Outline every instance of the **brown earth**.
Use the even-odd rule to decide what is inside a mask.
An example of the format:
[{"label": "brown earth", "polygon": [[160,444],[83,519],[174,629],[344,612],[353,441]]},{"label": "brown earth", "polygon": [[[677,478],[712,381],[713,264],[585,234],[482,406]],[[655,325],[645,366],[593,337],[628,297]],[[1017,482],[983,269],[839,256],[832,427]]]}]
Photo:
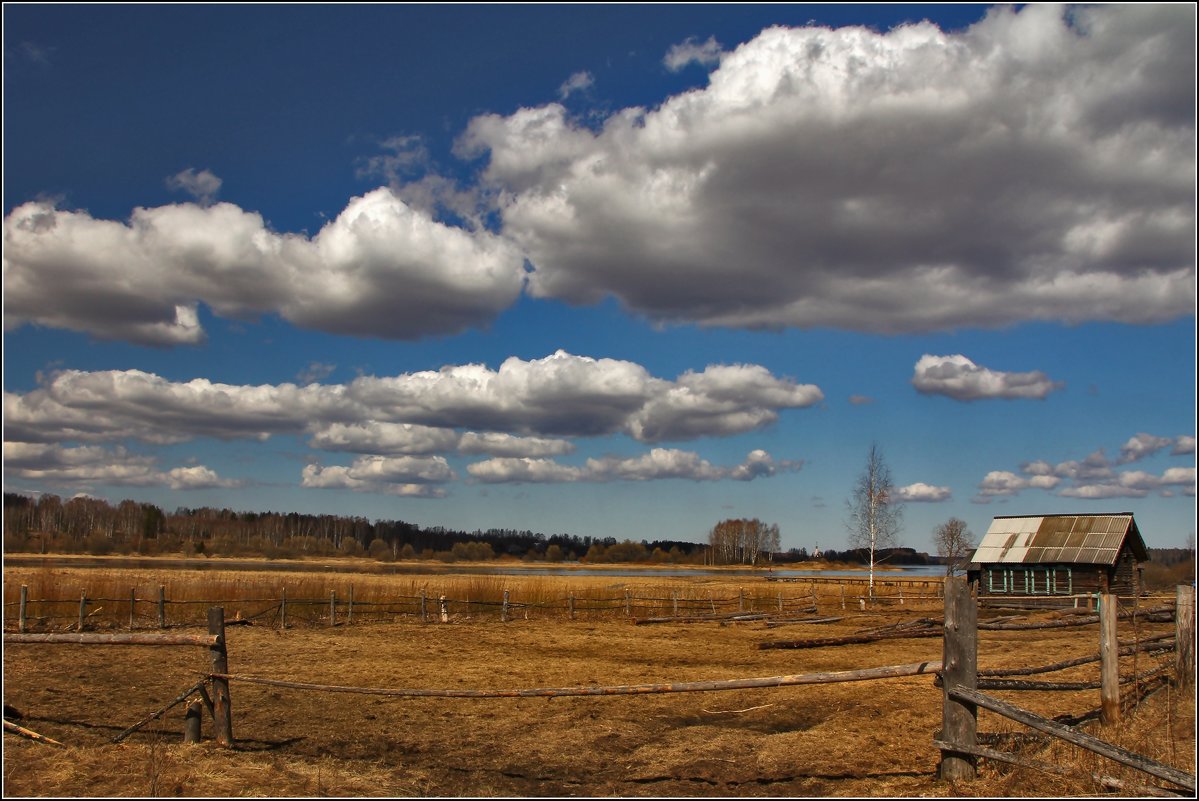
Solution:
[{"label": "brown earth", "polygon": [[[752,796],[772,797],[1047,796],[1098,794],[1095,782],[983,762],[977,781],[952,785],[938,780],[934,734],[940,727],[942,693],[930,676],[766,689],[625,696],[542,698],[401,698],[288,689],[233,681],[231,689],[235,745],[230,751],[214,745],[207,721],[202,745],[182,745],[182,706],[116,745],[113,736],[175,698],[209,669],[203,648],[11,644],[4,648],[4,700],[22,712],[21,725],[66,744],[64,749],[5,734],[3,760],[4,796],[505,796],[509,797]],[[849,634],[865,628],[941,614],[936,602],[843,613],[837,601],[822,599],[822,615],[845,614],[841,622],[766,627],[762,621],[633,625],[627,618],[500,620],[456,614],[451,623],[421,624],[418,619],[279,629],[266,620],[227,629],[230,672],[300,682],[375,688],[498,689],[619,685],[759,677],[873,667],[941,659],[940,639],[904,639],[798,650],[758,648],[762,641]],[[1090,732],[1194,774],[1194,690],[1160,690],[1122,725]],[[979,668],[1039,665],[1096,652],[1096,626],[980,634]],[[1061,743],[1024,746],[1023,756],[1144,784],[1150,778]],[[1042,715],[1076,714],[1098,707],[1098,691],[995,693]],[[1060,681],[1097,679],[1099,669],[1093,664],[1034,678]],[[983,710],[979,731],[1029,731]],[[1139,626],[1140,637],[1173,630],[1170,623]],[[1136,670],[1172,659],[1139,655]],[[1134,671],[1129,657],[1121,673]]]}]

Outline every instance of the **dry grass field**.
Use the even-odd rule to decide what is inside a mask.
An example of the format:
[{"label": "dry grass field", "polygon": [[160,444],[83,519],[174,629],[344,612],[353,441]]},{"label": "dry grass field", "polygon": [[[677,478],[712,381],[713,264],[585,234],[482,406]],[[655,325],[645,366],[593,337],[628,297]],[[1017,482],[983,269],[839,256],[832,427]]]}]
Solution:
[{"label": "dry grass field", "polygon": [[[201,745],[183,745],[181,705],[116,745],[113,736],[172,700],[208,670],[207,652],[196,647],[41,645],[11,644],[4,649],[4,699],[23,713],[22,725],[65,744],[65,749],[5,734],[3,761],[4,796],[96,796],[483,796],[1042,797],[1101,794],[1090,772],[1150,784],[1149,777],[1062,742],[1030,742],[1003,748],[1071,769],[1072,778],[982,761],[977,781],[952,785],[938,780],[934,733],[940,728],[941,694],[930,675],[861,682],[715,692],[563,698],[401,698],[231,683],[235,746],[228,750],[213,744],[208,721]],[[818,595],[819,615],[841,620],[767,627],[764,620],[634,625],[621,611],[583,612],[583,599],[616,596],[626,589],[645,597],[727,600],[745,591],[755,609],[769,609],[779,592],[799,595],[800,588],[753,579],[698,575],[680,578],[429,576],[353,577],[357,599],[416,594],[485,598],[509,588],[514,599],[540,599],[540,606],[515,607],[505,623],[494,609],[461,608],[444,624],[409,614],[372,620],[361,606],[352,625],[303,620],[282,631],[264,602],[225,603],[228,617],[242,610],[254,623],[227,628],[230,672],[291,681],[355,687],[485,690],[642,684],[759,677],[895,665],[942,658],[940,639],[902,639],[797,650],[758,648],[763,641],[835,636],[942,613],[935,598],[862,610],[832,594]],[[138,586],[140,597],[168,581],[172,597],[266,599],[286,580],[289,598],[345,593],[346,576],[5,568],[5,601],[24,583],[34,598],[63,587],[62,596],[122,597],[116,588]],[[1116,726],[1087,725],[1087,732],[1194,774],[1194,691],[1158,690]],[[979,668],[1038,666],[1097,651],[1097,626],[980,633]],[[995,692],[998,696],[1045,716],[1081,713],[1098,707],[1098,689],[1073,692]],[[982,732],[1029,732],[1025,727],[980,710]],[[1061,681],[1098,679],[1098,666],[1091,664],[1041,677]],[[1120,661],[1123,675],[1173,658],[1143,654]],[[549,602],[574,592],[581,609],[573,621]],[[128,625],[128,605],[108,623],[93,617],[97,629]],[[1171,624],[1141,624],[1138,638],[1173,630]],[[41,621],[44,630],[67,628],[72,611],[59,620]],[[6,605],[6,632],[14,629],[12,606]],[[1122,620],[1121,641],[1135,634]],[[1058,613],[1038,612],[1030,616],[1045,621]]]}]

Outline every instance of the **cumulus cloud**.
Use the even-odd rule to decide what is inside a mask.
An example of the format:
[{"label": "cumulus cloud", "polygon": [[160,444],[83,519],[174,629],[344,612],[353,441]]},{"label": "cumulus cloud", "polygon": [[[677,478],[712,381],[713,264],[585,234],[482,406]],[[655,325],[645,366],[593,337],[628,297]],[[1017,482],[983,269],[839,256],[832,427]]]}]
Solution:
[{"label": "cumulus cloud", "polygon": [[188,204],[136,209],[128,223],[97,219],[82,211],[66,211],[38,201],[16,207],[4,221],[5,329],[32,323],[86,332],[97,337],[161,346],[199,343],[204,337],[195,309],[202,302],[220,316],[245,320],[272,312],[301,327],[339,334],[393,338],[414,338],[433,333],[454,333],[486,323],[518,297],[524,282],[523,257],[509,242],[484,231],[470,232],[434,221],[428,214],[411,208],[388,189],[378,189],[351,200],[344,211],[316,235],[280,234],[269,229],[261,216],[225,202],[206,206]]},{"label": "cumulus cloud", "polygon": [[188,168],[166,179],[166,186],[173,191],[183,191],[190,195],[203,206],[208,206],[216,196],[223,182],[220,178],[208,170],[202,170],[198,172],[193,168]]},{"label": "cumulus cloud", "polygon": [[947,501],[952,497],[952,490],[948,487],[930,485],[920,482],[898,488],[897,494],[900,501],[907,502],[928,502],[933,503]]},{"label": "cumulus cloud", "polygon": [[1052,463],[1043,459],[1027,462],[1021,466],[1020,473],[1001,470],[989,472],[979,484],[976,500],[1002,496],[1011,496],[1028,489],[1051,490],[1060,497],[1097,499],[1122,497],[1139,498],[1154,492],[1167,496],[1177,490],[1192,497],[1195,493],[1196,478],[1195,467],[1170,467],[1158,473],[1142,470],[1119,470],[1120,466],[1149,456],[1175,443],[1185,443],[1193,437],[1181,436],[1173,439],[1138,433],[1121,447],[1121,455],[1114,461],[1107,457],[1102,447],[1081,458]]},{"label": "cumulus cloud", "polygon": [[357,492],[387,494],[408,497],[444,497],[446,492],[440,485],[458,478],[443,456],[425,457],[402,456],[398,457],[365,456],[357,459],[349,466],[333,466],[307,465],[302,472],[302,486],[309,488],[332,489],[346,489]]},{"label": "cumulus cloud", "polygon": [[[706,86],[670,98],[653,108],[626,108],[593,131],[557,103],[474,118],[459,141],[459,155],[487,157],[483,180],[499,199],[504,234],[521,246],[534,268],[527,285],[532,295],[588,304],[609,296],[656,320],[757,328],[822,327],[893,333],[1007,325],[1028,320],[1158,322],[1193,313],[1195,292],[1194,139],[1194,13],[1171,5],[1103,5],[1080,8],[1032,5],[995,8],[968,30],[946,33],[927,21],[881,33],[863,28],[773,27],[721,57]],[[680,64],[695,50],[678,49],[673,63]]]},{"label": "cumulus cloud", "polygon": [[[391,376],[361,376],[346,384],[229,385],[202,379],[176,383],[143,371],[61,371],[50,376],[36,389],[23,395],[5,393],[4,437],[15,441],[50,442],[69,438],[92,442],[130,438],[159,443],[176,442],[199,436],[265,439],[274,434],[311,433],[314,447],[362,453],[372,440],[379,444],[375,454],[422,453],[462,446],[463,452],[543,455],[567,452],[561,443],[536,439],[623,433],[645,442],[744,433],[773,423],[780,410],[811,406],[823,397],[820,388],[777,377],[758,365],[713,365],[698,373],[689,371],[674,381],[656,378],[635,362],[577,356],[559,351],[540,360],[505,359],[497,371],[477,363]],[[522,441],[504,438],[498,433],[534,438]],[[471,435],[459,435],[443,429],[466,429]]]},{"label": "cumulus cloud", "polygon": [[109,449],[96,446],[68,447],[56,444],[5,441],[3,450],[6,473],[24,480],[43,482],[47,485],[69,487],[92,487],[100,485],[149,487],[164,486],[174,489],[231,488],[242,486],[244,482],[222,478],[214,471],[202,465],[176,468],[165,471],[158,470],[156,457],[131,453],[123,447]]},{"label": "cumulus cloud", "polygon": [[571,95],[580,91],[584,91],[594,85],[594,77],[590,72],[582,71],[573,74],[559,87],[558,94],[559,98],[564,100]]},{"label": "cumulus cloud", "polygon": [[937,356],[924,354],[915,366],[912,384],[920,393],[945,395],[960,401],[969,401],[998,398],[1007,399],[1043,399],[1050,393],[1063,387],[1064,383],[1052,381],[1041,371],[1018,373],[995,371],[978,365],[963,355]]},{"label": "cumulus cloud", "polygon": [[[5,463],[26,479],[53,469],[61,479],[97,477],[106,468],[111,483],[157,483],[179,488],[231,485],[203,466],[158,473],[151,459],[103,449],[97,444],[135,441],[166,446],[202,437],[264,441],[275,435],[307,436],[312,449],[358,455],[350,466],[309,466],[302,475],[303,486],[431,497],[445,496],[442,485],[456,479],[445,458],[454,455],[488,455],[496,458],[469,466],[470,475],[479,481],[626,480],[684,477],[700,480],[749,480],[799,468],[801,463],[775,460],[764,451],[753,451],[741,465],[717,468],[691,452],[657,448],[639,459],[592,459],[582,468],[566,467],[551,460],[575,451],[574,437],[625,435],[642,442],[724,436],[759,429],[774,422],[782,410],[810,406],[824,397],[818,387],[775,376],[759,365],[712,365],[671,380],[651,376],[643,366],[628,361],[582,357],[559,351],[539,360],[506,359],[497,370],[477,363],[389,376],[361,376],[345,384],[233,385],[201,379],[177,382],[140,370],[87,371],[63,370],[42,376],[39,387],[24,394],[4,392]],[[86,465],[45,463],[48,455],[86,461]],[[84,443],[83,447],[63,450],[64,443]]]},{"label": "cumulus cloud", "polygon": [[1175,439],[1159,437],[1144,433],[1139,433],[1127,441],[1121,448],[1119,462],[1123,464],[1141,460],[1167,447],[1175,444]]},{"label": "cumulus cloud", "polygon": [[682,43],[671,46],[662,62],[670,72],[678,72],[690,64],[694,63],[706,66],[719,63],[723,50],[722,46],[717,42],[714,36],[710,36],[705,42],[698,43],[694,37],[689,37]]},{"label": "cumulus cloud", "polygon": [[780,470],[795,471],[801,469],[803,463],[789,460],[775,461],[770,454],[760,449],[750,452],[742,464],[727,467],[715,466],[694,452],[662,448],[654,448],[639,457],[608,456],[588,459],[583,467],[563,465],[550,459],[518,458],[496,458],[468,465],[467,470],[473,479],[485,483],[546,483],[579,482],[642,481],[673,479],[700,481],[737,480],[746,481],[773,475]]}]

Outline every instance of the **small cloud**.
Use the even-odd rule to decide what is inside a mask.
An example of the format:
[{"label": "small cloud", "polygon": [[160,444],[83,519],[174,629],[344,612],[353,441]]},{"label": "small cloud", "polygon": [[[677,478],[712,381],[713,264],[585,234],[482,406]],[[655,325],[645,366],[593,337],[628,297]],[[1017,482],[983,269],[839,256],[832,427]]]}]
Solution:
[{"label": "small cloud", "polygon": [[15,48],[16,53],[23,59],[31,63],[43,66],[49,66],[51,62],[51,54],[57,49],[27,41],[22,41]]},{"label": "small cloud", "polygon": [[1196,441],[1194,436],[1182,435],[1175,439],[1174,449],[1171,451],[1171,455],[1193,455],[1195,452],[1195,447]]},{"label": "small cloud", "polygon": [[898,489],[897,494],[901,501],[918,503],[925,502],[935,503],[950,500],[953,491],[948,487],[940,487],[918,482]]},{"label": "small cloud", "polygon": [[1050,393],[1063,387],[1065,383],[1052,381],[1041,371],[1018,373],[995,371],[978,365],[964,355],[935,356],[926,353],[916,364],[912,383],[919,392],[926,394],[941,394],[960,401],[969,401],[998,398],[1005,399],[1043,399]]},{"label": "small cloud", "polygon": [[849,398],[849,402],[853,405],[866,405],[874,403],[874,399],[872,397],[861,395],[851,395]]},{"label": "small cloud", "polygon": [[188,193],[202,205],[207,206],[211,204],[223,183],[221,179],[207,169],[198,172],[193,168],[188,168],[166,179],[166,186],[173,191],[183,191]]},{"label": "small cloud", "polygon": [[588,89],[594,85],[594,77],[590,72],[584,71],[573,73],[559,88],[558,93],[559,98],[564,100],[574,93]]},{"label": "small cloud", "polygon": [[1159,437],[1144,433],[1139,433],[1131,438],[1121,447],[1119,463],[1124,464],[1141,460],[1174,443],[1176,441],[1165,437]]},{"label": "small cloud", "polygon": [[297,374],[297,378],[302,385],[306,385],[319,382],[331,375],[336,368],[336,365],[313,362]]},{"label": "small cloud", "polygon": [[670,72],[678,72],[690,64],[695,63],[706,66],[719,63],[723,51],[722,47],[713,36],[702,43],[697,43],[694,37],[689,37],[681,44],[672,45],[662,62]]}]

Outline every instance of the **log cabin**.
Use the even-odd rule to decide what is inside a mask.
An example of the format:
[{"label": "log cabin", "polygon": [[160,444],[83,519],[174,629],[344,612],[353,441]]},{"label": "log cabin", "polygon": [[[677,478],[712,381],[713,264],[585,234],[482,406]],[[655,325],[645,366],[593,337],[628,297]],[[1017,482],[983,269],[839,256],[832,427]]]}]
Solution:
[{"label": "log cabin", "polygon": [[1148,552],[1132,512],[1091,515],[1065,514],[1025,516],[997,516],[972,556],[966,571],[970,580],[977,581],[978,598],[991,597],[1067,596],[1109,591],[1120,596],[1132,596],[1143,592],[1142,566],[1148,559]]}]

